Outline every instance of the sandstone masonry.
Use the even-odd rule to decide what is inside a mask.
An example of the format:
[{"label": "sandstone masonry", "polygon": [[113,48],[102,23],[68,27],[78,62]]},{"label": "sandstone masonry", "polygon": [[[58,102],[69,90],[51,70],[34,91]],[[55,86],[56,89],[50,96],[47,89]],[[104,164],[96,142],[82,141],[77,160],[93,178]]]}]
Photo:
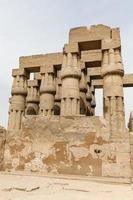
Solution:
[{"label": "sandstone masonry", "polygon": [[[13,69],[12,74],[14,80],[13,83],[10,101],[8,129],[7,141],[5,145],[3,169],[9,171],[19,170],[20,171],[31,171],[43,173],[70,174],[75,174],[89,176],[98,176],[131,178],[133,165],[133,113],[131,113],[129,124],[129,131],[125,125],[125,115],[123,87],[133,87],[133,74],[124,74],[121,50],[120,32],[118,28],[113,28],[103,25],[94,25],[90,27],[82,27],[71,29],[69,33],[69,43],[64,45],[62,52],[49,54],[20,57],[18,69]],[[99,117],[95,115],[95,109],[96,105],[95,92],[96,88],[103,88],[103,116]],[[31,72],[34,76],[31,81]]]}]

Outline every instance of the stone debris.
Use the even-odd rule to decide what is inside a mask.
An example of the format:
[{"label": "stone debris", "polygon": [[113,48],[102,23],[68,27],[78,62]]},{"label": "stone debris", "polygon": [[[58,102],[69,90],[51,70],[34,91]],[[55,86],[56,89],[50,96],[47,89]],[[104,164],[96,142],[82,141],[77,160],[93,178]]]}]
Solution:
[{"label": "stone debris", "polygon": [[24,188],[13,187],[11,188],[7,188],[3,189],[3,191],[8,192],[14,191],[14,190],[27,192],[31,192],[35,190],[37,190],[41,187],[35,187],[30,189]]}]

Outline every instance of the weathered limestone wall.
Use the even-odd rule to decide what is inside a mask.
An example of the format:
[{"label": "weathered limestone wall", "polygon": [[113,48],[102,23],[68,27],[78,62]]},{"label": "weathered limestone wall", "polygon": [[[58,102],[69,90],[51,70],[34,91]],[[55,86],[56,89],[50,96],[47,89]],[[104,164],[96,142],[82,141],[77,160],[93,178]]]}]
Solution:
[{"label": "weathered limestone wall", "polygon": [[63,56],[64,55],[60,52],[61,53],[56,53],[44,54],[38,55],[28,56],[20,57],[19,62],[20,68],[26,68],[24,69],[29,68],[27,69],[31,68],[34,72],[35,70],[36,72],[37,68],[40,68],[40,66],[45,65],[58,65],[62,64]]},{"label": "weathered limestone wall", "polygon": [[129,125],[128,123],[130,134],[130,142],[131,156],[131,163],[132,175],[133,178],[133,110],[130,114]]},{"label": "weathered limestone wall", "polygon": [[[47,173],[66,174],[77,174],[90,176],[131,177],[131,166],[133,170],[133,140],[132,136],[133,128],[133,113],[130,117],[129,127],[130,135],[125,126],[125,121],[124,98],[123,87],[129,87],[133,86],[133,74],[124,75],[124,71],[121,53],[121,49],[120,32],[118,28],[111,28],[104,25],[100,24],[87,27],[79,27],[70,30],[68,43],[64,45],[63,52],[57,53],[21,57],[19,61],[19,69],[13,69],[12,74],[14,78],[12,89],[12,95],[10,101],[8,131],[5,148],[3,169],[7,171],[30,171]],[[95,90],[98,88],[103,88],[103,108],[104,117],[95,117],[95,111],[96,103]]]},{"label": "weathered limestone wall", "polygon": [[131,164],[132,176],[133,178],[133,132],[130,132],[130,143],[131,155],[130,154],[131,158]]},{"label": "weathered limestone wall", "polygon": [[6,130],[2,127],[0,125],[0,170],[3,170],[3,166],[4,156],[5,145],[6,139]]},{"label": "weathered limestone wall", "polygon": [[130,162],[130,148],[128,135],[122,138],[118,141],[110,142],[110,135],[107,126],[106,122],[103,117],[65,117],[53,116],[50,118],[39,116],[30,117],[23,119],[23,130],[12,134],[10,131],[9,133],[6,145],[5,152],[4,167],[5,171],[27,171],[40,172],[53,174],[75,174],[89,176],[99,176],[122,177],[131,177]]}]

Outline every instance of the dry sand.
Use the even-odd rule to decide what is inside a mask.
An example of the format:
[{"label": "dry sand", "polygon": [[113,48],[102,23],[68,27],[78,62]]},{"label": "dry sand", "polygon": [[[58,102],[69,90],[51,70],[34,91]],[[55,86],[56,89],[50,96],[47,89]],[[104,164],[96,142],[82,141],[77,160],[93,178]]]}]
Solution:
[{"label": "dry sand", "polygon": [[0,177],[0,200],[46,200],[44,199],[51,200],[105,200],[133,200],[133,185],[129,184],[119,184],[103,183],[91,181],[83,180],[74,180],[66,179],[60,178],[62,179],[48,177],[30,176],[11,175],[7,175],[1,174]]}]

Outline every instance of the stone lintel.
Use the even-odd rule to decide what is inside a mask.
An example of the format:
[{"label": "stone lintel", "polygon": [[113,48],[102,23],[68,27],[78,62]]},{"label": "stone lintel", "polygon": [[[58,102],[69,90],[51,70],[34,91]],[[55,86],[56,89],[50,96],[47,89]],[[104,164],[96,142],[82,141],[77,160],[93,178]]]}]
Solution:
[{"label": "stone lintel", "polygon": [[46,54],[36,55],[28,56],[20,57],[19,60],[19,64],[20,68],[25,68],[29,70],[31,72],[39,72],[40,70],[40,66],[45,65],[45,64],[48,65],[61,65],[63,61],[63,53],[61,52],[57,53],[52,53]]},{"label": "stone lintel", "polygon": [[[125,74],[123,78],[123,87],[133,87],[133,74]],[[92,86],[93,84],[95,88],[102,88],[103,86],[103,79],[93,79],[92,82]]]},{"label": "stone lintel", "polygon": [[94,50],[82,51],[81,54],[81,59],[83,62],[87,62],[100,61],[102,60],[102,52],[99,48],[99,50]]},{"label": "stone lintel", "polygon": [[38,87],[38,80],[28,80],[28,86],[31,87]]},{"label": "stone lintel", "polygon": [[37,80],[41,80],[42,78],[40,73],[38,72],[39,73],[34,73],[34,78]]},{"label": "stone lintel", "polygon": [[12,72],[12,76],[18,76],[16,75],[21,76],[19,75],[27,76],[27,73],[25,69],[19,69],[21,68],[17,69],[13,69]]},{"label": "stone lintel", "polygon": [[78,53],[79,52],[79,48],[78,43],[74,43],[76,42],[73,43],[65,44],[63,50],[65,53]]},{"label": "stone lintel", "polygon": [[91,82],[92,85],[96,88],[103,88],[103,79],[93,79]]},{"label": "stone lintel", "polygon": [[102,50],[111,49],[120,48],[121,47],[121,43],[120,39],[106,39],[102,40]]},{"label": "stone lintel", "polygon": [[87,73],[89,76],[93,76],[98,77],[96,76],[101,76],[101,67],[91,67],[93,68],[89,67],[91,68],[87,68]]},{"label": "stone lintel", "polygon": [[54,69],[53,65],[43,65],[45,66],[41,66],[40,70],[40,74],[49,73],[54,73]]},{"label": "stone lintel", "polygon": [[123,83],[124,87],[133,87],[133,74],[125,74],[123,78]]}]

